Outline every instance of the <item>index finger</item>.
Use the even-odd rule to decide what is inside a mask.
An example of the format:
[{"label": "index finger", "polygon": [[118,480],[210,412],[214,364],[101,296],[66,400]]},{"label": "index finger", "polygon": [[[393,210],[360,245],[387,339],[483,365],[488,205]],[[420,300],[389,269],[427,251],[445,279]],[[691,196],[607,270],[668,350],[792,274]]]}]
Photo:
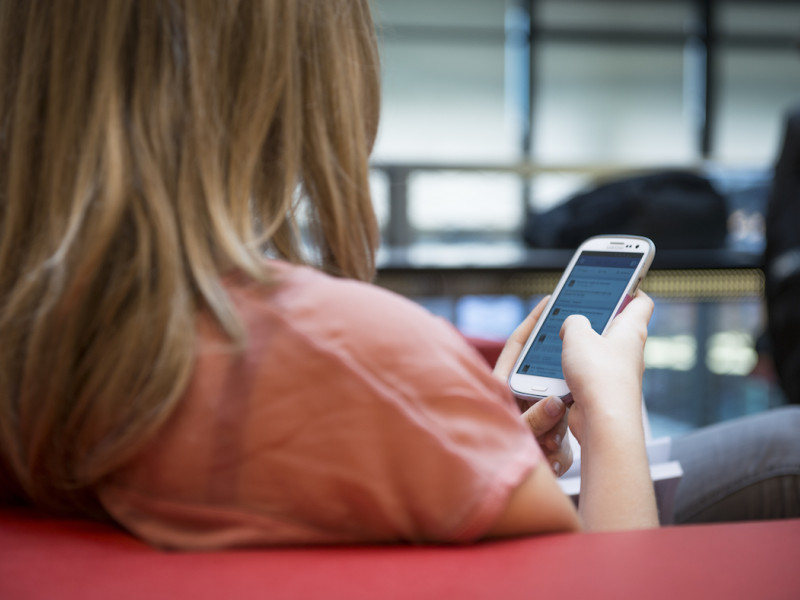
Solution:
[{"label": "index finger", "polygon": [[610,333],[621,325],[630,326],[642,326],[645,330],[653,313],[654,308],[654,304],[651,298],[645,293],[639,290],[634,297],[628,304],[612,321],[606,333]]}]

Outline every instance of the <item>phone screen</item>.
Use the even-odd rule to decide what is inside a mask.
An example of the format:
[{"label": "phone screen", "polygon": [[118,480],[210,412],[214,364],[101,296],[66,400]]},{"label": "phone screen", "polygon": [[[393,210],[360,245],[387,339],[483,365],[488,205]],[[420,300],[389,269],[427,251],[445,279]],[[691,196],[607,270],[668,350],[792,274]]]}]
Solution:
[{"label": "phone screen", "polygon": [[583,251],[579,256],[563,287],[555,300],[552,310],[547,317],[519,367],[516,373],[560,379],[564,377],[561,365],[562,342],[559,335],[564,319],[573,314],[582,314],[588,318],[593,329],[598,333],[603,330],[644,254],[639,253],[617,252]]}]

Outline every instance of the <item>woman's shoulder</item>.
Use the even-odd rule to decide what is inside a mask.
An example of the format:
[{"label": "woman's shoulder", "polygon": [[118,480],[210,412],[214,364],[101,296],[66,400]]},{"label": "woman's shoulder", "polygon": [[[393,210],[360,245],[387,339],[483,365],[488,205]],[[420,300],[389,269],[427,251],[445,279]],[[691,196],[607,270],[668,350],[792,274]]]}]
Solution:
[{"label": "woman's shoulder", "polygon": [[[427,312],[412,301],[400,295],[372,283],[334,276],[309,266],[293,265],[280,261],[270,262],[276,277],[278,286],[278,299],[290,300],[293,305],[315,311],[327,308],[364,308],[375,307],[377,311],[389,305],[404,313],[411,312],[418,316]],[[302,297],[308,301],[298,303]]]},{"label": "woman's shoulder", "polygon": [[540,459],[535,443],[518,416],[506,388],[452,325],[402,297],[369,284],[330,277],[312,269],[281,264],[275,267],[274,286],[256,286],[241,280],[228,288],[248,332],[248,342],[243,354],[227,351],[216,343],[202,349],[183,402],[146,455],[105,489],[104,502],[109,511],[141,536],[166,546],[200,548],[237,543],[295,543],[379,540],[471,540],[481,536],[496,519],[512,490]]},{"label": "woman's shoulder", "polygon": [[[230,290],[250,337],[248,354],[260,370],[271,371],[273,377],[279,377],[289,371],[316,378],[328,373],[337,373],[332,387],[351,386],[356,382],[398,396],[424,403],[441,401],[442,397],[504,400],[511,403],[507,388],[492,375],[491,369],[482,356],[450,322],[409,299],[373,284],[329,276],[312,268],[279,263],[274,265],[275,284],[268,288],[247,286]],[[280,363],[280,373],[274,372]]]},{"label": "woman's shoulder", "polygon": [[246,321],[267,319],[280,321],[297,333],[321,340],[328,338],[334,338],[338,347],[361,348],[379,346],[384,349],[427,346],[429,350],[444,344],[448,351],[478,356],[452,324],[409,299],[374,284],[331,276],[311,267],[291,265],[281,261],[271,261],[276,283],[272,287],[260,288],[248,285],[235,287],[229,290]]}]

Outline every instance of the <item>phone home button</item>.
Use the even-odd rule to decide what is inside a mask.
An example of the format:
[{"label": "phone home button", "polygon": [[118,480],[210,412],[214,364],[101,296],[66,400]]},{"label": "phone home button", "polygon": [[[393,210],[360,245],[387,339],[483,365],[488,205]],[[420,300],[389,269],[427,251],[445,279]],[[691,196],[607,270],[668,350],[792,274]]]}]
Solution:
[{"label": "phone home button", "polygon": [[548,390],[548,386],[530,386],[529,391],[535,393],[543,393],[547,391]]}]

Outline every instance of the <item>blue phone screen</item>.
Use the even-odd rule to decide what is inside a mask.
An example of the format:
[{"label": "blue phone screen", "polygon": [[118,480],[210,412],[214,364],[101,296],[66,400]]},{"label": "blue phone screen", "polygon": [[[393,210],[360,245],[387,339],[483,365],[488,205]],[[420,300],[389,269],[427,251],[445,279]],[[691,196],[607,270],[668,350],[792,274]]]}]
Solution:
[{"label": "blue phone screen", "polygon": [[643,255],[639,253],[583,251],[568,276],[566,283],[557,297],[550,313],[547,317],[519,367],[516,373],[562,379],[561,357],[562,345],[559,333],[564,320],[571,314],[581,314],[587,317],[595,331],[601,332],[609,320],[630,279]]}]

